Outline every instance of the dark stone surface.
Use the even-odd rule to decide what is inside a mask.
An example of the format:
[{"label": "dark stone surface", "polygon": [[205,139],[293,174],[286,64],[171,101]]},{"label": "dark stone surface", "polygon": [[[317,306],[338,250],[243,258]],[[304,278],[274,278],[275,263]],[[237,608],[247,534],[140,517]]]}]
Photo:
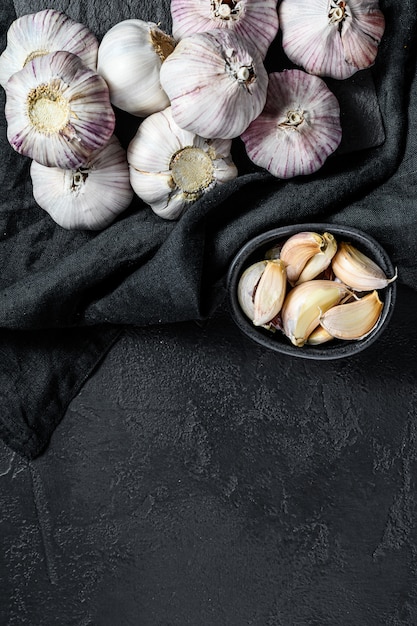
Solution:
[{"label": "dark stone surface", "polygon": [[380,340],[354,358],[331,362],[303,361],[264,350],[239,333],[223,306],[205,326],[189,323],[126,331],[73,401],[44,455],[30,463],[0,444],[0,597],[1,626],[382,626],[410,626],[417,623],[416,586],[417,336],[415,325],[416,292],[400,288],[392,322]]}]

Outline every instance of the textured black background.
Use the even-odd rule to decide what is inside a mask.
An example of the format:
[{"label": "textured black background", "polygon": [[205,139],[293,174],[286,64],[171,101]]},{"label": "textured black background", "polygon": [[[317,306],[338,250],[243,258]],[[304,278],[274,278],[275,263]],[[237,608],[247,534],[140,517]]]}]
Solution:
[{"label": "textured black background", "polygon": [[202,328],[192,323],[126,331],[72,403],[45,453],[32,462],[4,447],[0,448],[0,519],[2,543],[0,575],[0,623],[5,626],[373,626],[411,626],[417,624],[416,534],[417,404],[417,332],[414,321],[417,295],[402,288],[391,326],[378,342],[353,359],[318,363],[277,355],[255,346],[234,327],[223,309]]}]

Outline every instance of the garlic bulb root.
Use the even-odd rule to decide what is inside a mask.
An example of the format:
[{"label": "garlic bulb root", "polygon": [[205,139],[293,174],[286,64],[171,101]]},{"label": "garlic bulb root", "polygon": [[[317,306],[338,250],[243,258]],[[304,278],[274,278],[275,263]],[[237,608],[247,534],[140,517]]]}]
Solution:
[{"label": "garlic bulb root", "polygon": [[231,140],[215,139],[206,139],[179,127],[173,119],[171,108],[169,107],[144,119],[130,143],[127,152],[132,187],[137,195],[152,208],[157,215],[166,219],[177,219],[190,205],[216,186],[237,178],[237,169],[230,156]]}]

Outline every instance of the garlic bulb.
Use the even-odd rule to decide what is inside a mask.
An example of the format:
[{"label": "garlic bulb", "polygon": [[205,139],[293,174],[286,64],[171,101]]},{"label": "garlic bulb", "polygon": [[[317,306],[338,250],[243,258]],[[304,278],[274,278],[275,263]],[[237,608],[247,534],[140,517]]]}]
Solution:
[{"label": "garlic bulb", "polygon": [[12,23],[7,33],[7,46],[0,57],[0,83],[4,88],[11,75],[20,70],[35,57],[42,56],[55,51],[67,51],[79,56],[85,65],[96,71],[98,42],[94,34],[85,26],[73,20],[62,12],[52,9],[48,9],[20,17]]},{"label": "garlic bulb", "polygon": [[136,194],[148,204],[157,215],[167,219],[177,219],[187,207],[217,185],[234,179],[237,175],[237,170],[230,157],[231,140],[206,139],[180,128],[172,118],[171,107],[165,110],[154,114],[144,119],[128,147],[127,156],[130,168],[131,183]]},{"label": "garlic bulb", "polygon": [[98,230],[107,226],[123,211],[130,205],[134,195],[130,184],[128,167],[125,150],[121,146],[117,139],[114,135],[107,145],[102,149],[93,154],[87,164],[74,170],[68,170],[44,166],[32,160],[30,171],[33,187],[33,194],[36,201],[41,208],[48,212],[54,221],[64,228],[69,229],[85,229]]},{"label": "garlic bulb", "polygon": [[283,37],[282,44],[285,52],[289,59],[310,73],[344,80],[359,70],[367,68],[374,63],[385,26],[384,14],[379,10],[378,0],[350,0],[346,1],[328,0],[283,0],[279,8],[280,25]]},{"label": "garlic bulb", "polygon": [[277,0],[198,0],[171,0],[172,28],[173,36],[178,40],[197,32],[203,32],[214,29],[222,28],[235,30],[242,38],[256,46],[264,59],[270,45],[277,33],[278,25]]},{"label": "garlic bulb", "polygon": [[197,33],[183,39],[178,43],[173,53],[166,59],[161,68],[161,83],[171,102],[172,116],[178,126],[203,137],[230,139],[239,136],[261,112],[266,100],[268,77],[258,50],[246,43],[233,31],[217,29],[204,33]]},{"label": "garlic bulb", "polygon": [[249,126],[241,136],[250,159],[257,165],[266,169],[276,177],[286,179],[299,175],[311,174],[320,169],[329,155],[335,151],[341,140],[342,132],[340,122],[340,111],[338,101],[322,79],[316,76],[312,76],[300,70],[285,70],[282,72],[270,74],[266,104],[264,110]]},{"label": "garlic bulb", "polygon": [[138,19],[129,19],[121,22],[112,27],[104,36],[98,50],[98,73],[103,76],[109,86],[111,102],[120,109],[140,117],[144,117],[169,106],[169,100],[161,86],[159,77],[161,65],[173,50],[175,45],[174,39],[163,32],[156,24]]},{"label": "garlic bulb", "polygon": [[115,117],[110,103],[108,89],[104,79],[83,64],[78,56],[60,50],[47,55],[36,57],[21,70],[12,75],[6,85],[6,98],[5,113],[8,124],[7,137],[12,147],[18,152],[33,159],[46,166],[74,169],[86,163],[92,152],[102,147],[109,141],[115,127]]}]

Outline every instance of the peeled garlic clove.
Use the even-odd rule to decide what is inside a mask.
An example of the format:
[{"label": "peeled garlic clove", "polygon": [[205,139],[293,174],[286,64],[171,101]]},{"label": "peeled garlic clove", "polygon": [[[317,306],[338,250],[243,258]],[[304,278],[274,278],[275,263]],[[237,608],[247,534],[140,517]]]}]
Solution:
[{"label": "peeled garlic clove", "polygon": [[82,64],[80,57],[64,51],[58,51],[48,55],[36,57],[21,70],[13,74],[7,82],[5,113],[8,125],[7,136],[10,144],[18,152],[46,166],[74,169],[86,163],[92,153],[106,145],[112,135],[115,124],[115,116],[110,103],[108,88],[103,78]]},{"label": "peeled garlic clove", "polygon": [[320,325],[335,338],[346,340],[360,340],[367,336],[373,329],[379,320],[383,306],[383,304],[379,298],[378,291],[374,291],[355,301],[335,306],[320,316]]},{"label": "peeled garlic clove", "polygon": [[131,184],[137,195],[148,204],[157,215],[166,219],[177,219],[190,205],[216,186],[234,179],[237,175],[237,169],[230,157],[231,140],[213,139],[205,139],[178,126],[172,118],[171,107],[144,119],[128,147],[127,156],[129,164]]},{"label": "peeled garlic clove", "polygon": [[230,139],[239,136],[261,112],[265,103],[268,79],[260,54],[257,49],[243,41],[234,31],[216,29],[208,32],[194,34],[181,40],[173,52],[162,65],[160,76],[162,86],[170,99],[173,119],[180,127],[203,137]]},{"label": "peeled garlic clove", "polygon": [[268,260],[264,270],[257,285],[254,297],[254,313],[253,322],[255,326],[261,326],[266,324],[272,320],[280,311],[283,304],[286,292],[286,277],[285,264],[280,260]]},{"label": "peeled garlic clove", "polygon": [[285,264],[286,268],[288,281],[292,284],[296,282],[299,276],[309,259],[321,251],[323,246],[323,238],[319,233],[308,231],[304,231],[295,234],[288,238],[284,243],[281,249],[279,257]]},{"label": "peeled garlic clove", "polygon": [[243,272],[239,280],[237,290],[238,301],[241,308],[247,317],[253,322],[255,316],[254,307],[254,298],[256,287],[265,269],[267,262],[265,261],[260,261],[253,264]]},{"label": "peeled garlic clove", "polygon": [[196,32],[203,32],[214,29],[221,28],[235,30],[241,37],[257,47],[263,59],[265,57],[269,46],[276,36],[278,29],[278,14],[275,0],[205,0],[201,3],[194,0],[171,0],[172,28],[173,35],[177,41]]},{"label": "peeled garlic clove", "polygon": [[296,283],[297,284],[311,280],[315,278],[325,270],[328,268],[337,250],[337,243],[332,234],[325,232],[322,237],[322,247],[321,251],[317,253],[309,259],[302,271]]},{"label": "peeled garlic clove", "polygon": [[67,51],[79,56],[83,63],[92,70],[96,70],[98,42],[94,34],[84,25],[73,20],[62,12],[52,9],[46,9],[39,12],[21,16],[12,23],[7,33],[7,46],[0,56],[0,83],[4,88],[10,76],[20,70],[34,58],[56,51]]},{"label": "peeled garlic clove", "polygon": [[309,345],[315,346],[323,344],[328,342],[334,339],[333,335],[332,335],[326,330],[321,326],[317,326],[312,332],[305,343]]},{"label": "peeled garlic clove", "polygon": [[346,286],[341,283],[325,280],[313,280],[301,284],[293,288],[286,297],[281,312],[283,330],[284,334],[289,338],[294,345],[299,346],[303,346],[313,331],[319,324],[319,320],[323,313],[333,306],[339,303],[343,297],[348,294],[348,290]]},{"label": "peeled garlic clove", "polygon": [[107,145],[92,156],[90,160],[86,165],[75,170],[68,170],[45,166],[33,161],[30,170],[33,187],[33,196],[40,207],[49,213],[53,220],[65,229],[83,229],[96,230],[103,229],[116,219],[116,217],[130,205],[134,195],[130,184],[128,166],[125,151],[114,135]]},{"label": "peeled garlic clove", "polygon": [[371,259],[351,244],[347,242],[340,242],[336,253],[332,260],[332,268],[336,277],[352,289],[358,291],[369,291],[375,289],[382,289],[397,278],[397,273],[393,278],[388,278],[380,267]]},{"label": "peeled garlic clove", "polygon": [[289,59],[312,74],[340,79],[346,79],[359,70],[367,68],[374,63],[385,26],[385,21],[377,0],[349,0],[345,2],[334,0],[283,0],[279,7],[279,19],[283,37],[282,44],[285,52]]},{"label": "peeled garlic clove", "polygon": [[264,168],[278,178],[287,179],[295,176],[312,174],[322,167],[328,156],[333,153],[340,144],[342,133],[340,122],[340,111],[338,101],[322,79],[294,69],[270,74],[267,99],[264,110],[241,135],[249,158],[257,165]]},{"label": "peeled garlic clove", "polygon": [[138,19],[129,19],[118,23],[105,34],[101,42],[98,52],[98,72],[107,82],[110,92],[111,101],[115,106],[136,116],[143,117],[159,111],[169,106],[169,100],[160,83],[160,70],[164,60],[174,51],[175,43],[173,38],[163,32],[156,24]]}]

